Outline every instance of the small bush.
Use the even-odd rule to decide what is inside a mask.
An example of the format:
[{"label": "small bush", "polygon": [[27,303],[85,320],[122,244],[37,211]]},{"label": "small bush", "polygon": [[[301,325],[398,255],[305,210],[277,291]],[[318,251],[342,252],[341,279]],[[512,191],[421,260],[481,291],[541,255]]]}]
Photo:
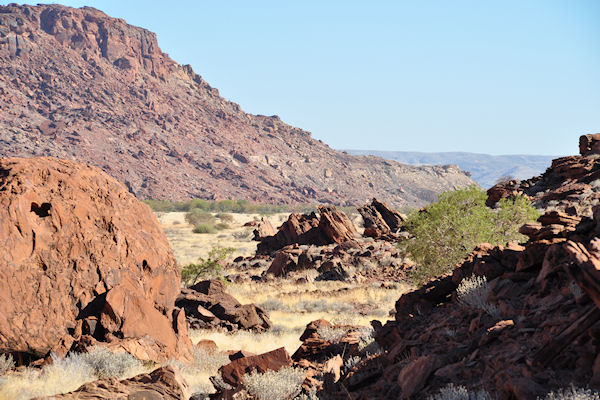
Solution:
[{"label": "small bush", "polygon": [[267,311],[278,311],[276,310],[282,311],[287,309],[287,307],[281,300],[274,298],[269,298],[263,302],[258,305]]},{"label": "small bush", "polygon": [[235,231],[232,235],[235,239],[240,240],[248,240],[253,237],[253,235],[252,230],[247,229],[242,231],[236,232]]},{"label": "small bush", "polygon": [[599,392],[572,387],[568,389],[561,389],[556,392],[551,392],[545,396],[544,400],[600,400],[600,396]]},{"label": "small bush", "polygon": [[218,230],[230,229],[230,225],[226,223],[222,222],[217,224],[216,223],[215,228]]},{"label": "small bush", "polygon": [[196,226],[200,224],[213,224],[216,218],[211,214],[207,212],[198,209],[194,209],[189,212],[185,214],[185,220],[190,224]]},{"label": "small bush", "polygon": [[355,366],[362,360],[360,356],[355,356],[348,358],[344,363],[344,367],[346,371],[348,371],[352,369]]},{"label": "small bush", "polygon": [[487,279],[484,275],[483,277],[473,275],[473,276],[463,279],[456,290],[457,294],[457,302],[469,308],[476,309],[481,309],[483,310],[493,317],[497,317],[500,311],[497,306],[489,304],[487,301],[489,290]]},{"label": "small bush", "polygon": [[4,354],[0,356],[0,376],[4,375],[5,374],[11,369],[15,366],[14,361],[12,355],[8,354],[8,355]]},{"label": "small bush", "polygon": [[221,366],[229,363],[230,361],[228,354],[224,352],[214,351],[210,351],[194,346],[192,351],[193,357],[193,361],[189,363],[184,363],[177,360],[168,360],[167,365],[174,365],[178,367],[182,375],[190,387],[191,393],[196,394],[204,394],[212,392],[214,389],[207,377],[217,375],[218,370]]},{"label": "small bush", "polygon": [[127,375],[133,371],[137,371],[143,368],[141,361],[129,354],[124,352],[113,352],[103,347],[95,347],[87,353],[80,353],[79,355],[84,363],[86,363],[92,370],[95,376],[99,378],[115,377],[119,377]]},{"label": "small bush", "polygon": [[417,266],[411,272],[411,279],[419,285],[431,278],[448,272],[474,249],[477,244],[487,242],[495,245],[526,239],[517,231],[523,224],[538,218],[539,214],[531,205],[526,197],[518,196],[512,199],[504,199],[499,202],[497,209],[492,210],[485,205],[487,194],[480,188],[471,185],[471,187],[441,194],[438,201],[429,205],[424,209],[410,214],[405,226],[413,239],[401,242],[401,248],[407,256],[416,262]]},{"label": "small bush", "polygon": [[477,392],[469,392],[465,387],[461,386],[454,386],[453,384],[449,384],[449,385],[441,389],[438,394],[429,397],[428,400],[491,400],[491,396],[484,390],[481,390]]},{"label": "small bush", "polygon": [[181,275],[182,282],[187,286],[190,286],[202,279],[211,278],[218,278],[222,279],[222,268],[220,264],[227,256],[236,250],[233,248],[216,247],[211,249],[207,258],[199,258],[199,262],[186,265],[182,268]]},{"label": "small bush", "polygon": [[338,343],[348,334],[349,330],[347,327],[340,327],[326,326],[318,328],[317,333],[320,338],[331,343]]},{"label": "small bush", "polygon": [[219,213],[216,215],[216,219],[217,218],[224,222],[230,223],[234,222],[234,218],[233,215],[225,213]]},{"label": "small bush", "polygon": [[301,393],[302,388],[301,386],[305,378],[305,371],[299,368],[283,367],[277,371],[268,371],[263,374],[256,372],[244,375],[243,379],[249,394],[255,397],[259,400],[289,400],[293,399]]},{"label": "small bush", "polygon": [[194,226],[193,233],[202,234],[209,234],[217,232],[215,226],[207,224],[200,224],[198,225]]}]

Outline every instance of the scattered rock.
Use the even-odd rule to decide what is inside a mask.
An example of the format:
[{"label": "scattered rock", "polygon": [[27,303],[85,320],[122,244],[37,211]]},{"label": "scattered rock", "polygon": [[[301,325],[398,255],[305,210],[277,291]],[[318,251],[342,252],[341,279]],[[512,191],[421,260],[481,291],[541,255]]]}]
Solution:
[{"label": "scattered rock", "polygon": [[202,328],[221,327],[231,331],[241,329],[262,332],[271,328],[272,324],[265,310],[253,304],[242,305],[232,296],[225,292],[225,286],[220,280],[208,280],[200,282],[189,288],[182,289],[180,294],[177,298],[175,304],[185,310],[189,325],[194,328]]}]

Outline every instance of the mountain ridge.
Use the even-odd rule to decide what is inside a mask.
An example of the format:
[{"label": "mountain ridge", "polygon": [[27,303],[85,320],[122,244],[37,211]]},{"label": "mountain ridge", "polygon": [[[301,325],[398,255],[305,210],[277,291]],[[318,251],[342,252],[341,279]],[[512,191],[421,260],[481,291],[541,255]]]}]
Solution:
[{"label": "mountain ridge", "polygon": [[140,198],[189,199],[244,199],[262,202],[291,204],[320,202],[341,205],[357,205],[374,196],[400,207],[422,205],[436,198],[437,193],[473,184],[472,180],[456,167],[414,167],[370,156],[358,157],[335,151],[306,131],[285,124],[276,116],[246,114],[238,104],[226,100],[188,65],[179,65],[160,49],[155,34],[143,28],[134,27],[90,7],[76,9],[58,5],[18,6],[0,6],[0,94],[4,100],[0,105],[0,157],[50,156],[87,162],[98,167],[126,184],[130,191]]},{"label": "mountain ridge", "polygon": [[557,156],[518,154],[492,155],[483,153],[461,152],[424,152],[365,150],[349,150],[343,150],[354,155],[373,155],[411,165],[424,165],[447,164],[457,165],[460,169],[470,173],[472,178],[481,186],[487,188],[493,186],[499,180],[509,176],[520,180],[539,175],[546,170]]}]

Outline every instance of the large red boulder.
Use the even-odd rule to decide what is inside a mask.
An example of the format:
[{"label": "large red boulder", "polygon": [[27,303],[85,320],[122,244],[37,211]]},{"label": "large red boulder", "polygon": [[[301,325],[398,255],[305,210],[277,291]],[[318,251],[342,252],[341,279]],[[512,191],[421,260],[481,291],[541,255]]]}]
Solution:
[{"label": "large red boulder", "polygon": [[318,206],[318,215],[314,212],[307,214],[291,214],[286,222],[279,227],[277,233],[271,236],[264,237],[257,246],[257,254],[270,254],[284,247],[292,244],[307,245],[315,245],[319,246],[336,243],[342,243],[354,239],[356,233],[356,229],[351,221],[343,212],[338,210],[333,206]]},{"label": "large red boulder", "polygon": [[124,186],[97,168],[78,163],[50,158],[0,159],[0,245],[3,250],[0,256],[0,352],[25,353],[35,358],[47,356],[51,351],[66,352],[71,344],[87,332],[100,342],[120,340],[152,342],[156,353],[162,358],[185,356],[191,346],[183,317],[173,304],[180,288],[180,273],[168,242],[150,208],[139,201]]}]

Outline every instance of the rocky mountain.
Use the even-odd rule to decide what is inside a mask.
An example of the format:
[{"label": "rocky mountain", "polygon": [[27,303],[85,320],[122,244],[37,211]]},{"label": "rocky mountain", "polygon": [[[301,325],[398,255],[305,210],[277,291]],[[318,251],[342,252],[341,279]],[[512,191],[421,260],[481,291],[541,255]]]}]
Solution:
[{"label": "rocky mountain", "polygon": [[158,47],[156,35],[88,7],[77,9],[56,5],[21,6],[12,4],[0,8],[0,157],[49,156],[88,162],[125,183],[130,191],[140,198],[163,198],[175,200],[190,198],[221,199],[244,199],[274,203],[307,203],[322,202],[346,205],[361,204],[374,196],[398,207],[420,205],[435,199],[436,193],[472,184],[472,180],[456,166],[410,166],[372,156],[358,157],[334,150],[305,131],[285,124],[276,116],[251,115],[242,111],[239,105],[226,100],[187,65],[179,65]]},{"label": "rocky mountain", "polygon": [[412,165],[443,165],[452,164],[471,174],[472,179],[484,188],[488,188],[497,183],[499,179],[509,176],[516,179],[524,179],[541,174],[552,162],[555,156],[533,155],[494,155],[464,152],[446,152],[432,153],[422,152],[351,150],[346,151],[354,155],[372,155]]}]

